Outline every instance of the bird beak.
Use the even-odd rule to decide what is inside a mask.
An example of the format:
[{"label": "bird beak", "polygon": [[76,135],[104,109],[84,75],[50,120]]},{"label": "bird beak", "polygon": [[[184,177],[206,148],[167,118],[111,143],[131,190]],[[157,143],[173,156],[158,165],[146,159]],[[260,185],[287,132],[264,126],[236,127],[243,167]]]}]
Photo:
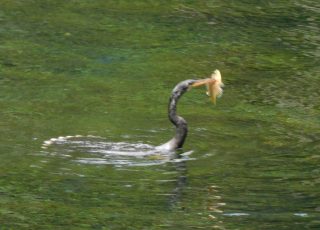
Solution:
[{"label": "bird beak", "polygon": [[192,84],[191,84],[190,88],[193,87],[198,87],[204,85],[206,86],[207,90],[207,94],[211,99],[214,104],[216,104],[216,98],[221,96],[223,91],[222,86],[223,88],[223,85],[220,72],[219,70],[215,70],[213,74],[212,74],[210,78],[203,79],[199,80],[197,80]]},{"label": "bird beak", "polygon": [[212,78],[208,78],[208,79],[199,80],[192,84],[192,87],[198,87],[204,85],[205,85],[207,89],[207,93],[206,94],[210,97],[213,104],[216,104],[216,97],[221,95],[222,93],[222,89],[220,85],[218,80]]},{"label": "bird beak", "polygon": [[213,84],[217,81],[215,79],[209,78],[208,79],[204,79],[196,81],[196,82],[191,85],[193,87],[198,87],[200,86],[210,84],[208,85]]}]

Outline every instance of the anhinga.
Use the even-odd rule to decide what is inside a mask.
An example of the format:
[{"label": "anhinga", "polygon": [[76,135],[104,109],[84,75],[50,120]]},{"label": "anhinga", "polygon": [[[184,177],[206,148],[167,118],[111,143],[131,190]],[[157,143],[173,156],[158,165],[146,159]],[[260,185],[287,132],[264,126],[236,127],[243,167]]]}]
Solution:
[{"label": "anhinga", "polygon": [[172,124],[176,127],[176,131],[174,137],[170,140],[164,144],[157,147],[158,149],[167,150],[169,151],[181,148],[183,145],[187,136],[188,129],[187,122],[181,116],[177,115],[177,105],[178,101],[182,95],[193,87],[199,87],[197,86],[207,85],[207,93],[210,97],[213,103],[217,102],[216,101],[216,97],[222,96],[222,90],[223,84],[221,79],[221,75],[219,70],[215,70],[211,77],[206,79],[196,80],[185,80],[177,84],[173,90],[171,96],[169,100],[168,111],[168,117]]}]

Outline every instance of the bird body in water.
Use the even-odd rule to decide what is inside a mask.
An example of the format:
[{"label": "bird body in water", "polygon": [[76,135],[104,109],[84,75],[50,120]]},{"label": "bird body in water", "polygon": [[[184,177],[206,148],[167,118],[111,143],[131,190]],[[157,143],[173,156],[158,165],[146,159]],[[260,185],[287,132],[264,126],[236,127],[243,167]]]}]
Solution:
[{"label": "bird body in water", "polygon": [[206,85],[208,91],[207,94],[211,99],[214,104],[216,101],[216,97],[222,96],[222,88],[223,84],[221,79],[221,75],[219,70],[215,70],[211,77],[206,79],[196,80],[191,79],[189,80],[185,80],[177,84],[172,91],[168,106],[168,116],[170,121],[176,128],[175,136],[170,140],[164,144],[157,147],[157,149],[170,151],[178,149],[182,147],[186,139],[188,131],[188,126],[186,120],[182,117],[177,114],[177,105],[178,101],[182,95],[193,87],[197,87],[199,86]]},{"label": "bird body in water", "polygon": [[[206,86],[208,95],[213,103],[215,103],[217,97],[221,96],[223,84],[221,80],[221,75],[217,69],[209,78],[197,80],[185,80],[177,84],[172,91],[169,101],[168,108],[168,118],[175,127],[175,136],[167,142],[157,147],[145,144],[139,143],[113,142],[109,142],[105,141],[100,137],[88,135],[88,136],[77,135],[69,136],[63,136],[56,138],[52,138],[43,142],[42,149],[47,149],[50,147],[55,147],[59,150],[54,150],[59,152],[66,148],[68,155],[76,149],[76,155],[83,150],[86,153],[99,153],[103,154],[103,158],[94,158],[90,157],[86,158],[78,158],[79,162],[98,164],[106,163],[107,164],[113,164],[144,165],[160,163],[172,158],[171,152],[177,149],[182,148],[187,136],[188,130],[188,126],[186,120],[177,114],[177,104],[182,95],[194,87],[202,86]],[[145,162],[141,162],[142,156],[156,156],[157,160],[149,162],[147,157]],[[132,159],[136,156],[139,161],[136,161]]]}]

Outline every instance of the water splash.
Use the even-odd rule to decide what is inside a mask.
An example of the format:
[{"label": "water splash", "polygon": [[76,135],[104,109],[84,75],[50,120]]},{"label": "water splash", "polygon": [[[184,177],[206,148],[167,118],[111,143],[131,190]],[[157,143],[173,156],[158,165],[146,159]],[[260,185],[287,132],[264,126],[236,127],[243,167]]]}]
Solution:
[{"label": "water splash", "polygon": [[186,152],[178,156],[174,151],[164,151],[159,149],[154,146],[140,142],[136,143],[120,142],[110,142],[102,137],[89,135],[88,136],[77,135],[73,136],[63,136],[56,138],[52,138],[43,142],[41,147],[46,155],[68,158],[75,162],[85,164],[103,165],[128,166],[146,166],[163,164],[167,162],[172,162],[183,161],[193,159],[188,156],[192,153],[192,151]]}]

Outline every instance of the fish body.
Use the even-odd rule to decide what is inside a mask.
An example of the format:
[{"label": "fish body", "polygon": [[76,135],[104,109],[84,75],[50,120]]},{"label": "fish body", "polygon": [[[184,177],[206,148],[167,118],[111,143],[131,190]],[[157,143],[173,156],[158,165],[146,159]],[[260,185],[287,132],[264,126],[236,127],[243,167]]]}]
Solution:
[{"label": "fish body", "polygon": [[217,97],[221,97],[223,93],[223,89],[222,88],[224,85],[222,81],[222,79],[221,74],[219,70],[215,70],[212,74],[210,78],[215,81],[213,81],[206,83],[207,90],[207,94],[210,98],[213,103],[216,104],[216,99]]},{"label": "fish body", "polygon": [[209,78],[203,79],[198,80],[191,85],[191,87],[198,87],[204,85],[206,86],[207,90],[207,94],[210,98],[213,103],[216,104],[216,98],[222,96],[223,90],[222,88],[224,85],[222,81],[222,79],[221,74],[219,70],[215,70]]}]

